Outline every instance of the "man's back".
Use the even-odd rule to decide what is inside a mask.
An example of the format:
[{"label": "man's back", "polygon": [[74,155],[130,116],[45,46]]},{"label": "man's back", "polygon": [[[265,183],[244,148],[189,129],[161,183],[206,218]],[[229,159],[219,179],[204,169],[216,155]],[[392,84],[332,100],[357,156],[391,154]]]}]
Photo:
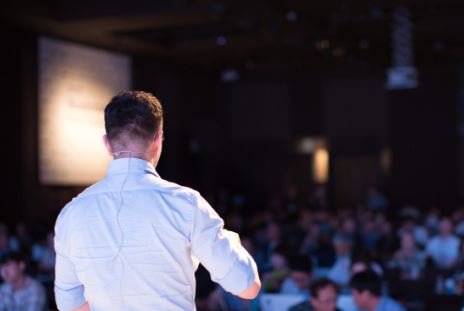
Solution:
[{"label": "man's back", "polygon": [[148,162],[134,158],[125,158],[112,161],[107,177],[87,190],[69,204],[61,213],[56,223],[57,277],[55,289],[58,305],[66,306],[79,305],[72,299],[80,294],[75,286],[83,285],[86,299],[93,310],[194,310],[195,280],[194,273],[200,260],[210,272],[213,279],[230,291],[237,293],[247,288],[251,280],[249,266],[254,265],[238,245],[223,236],[222,221],[197,192],[162,180]]}]

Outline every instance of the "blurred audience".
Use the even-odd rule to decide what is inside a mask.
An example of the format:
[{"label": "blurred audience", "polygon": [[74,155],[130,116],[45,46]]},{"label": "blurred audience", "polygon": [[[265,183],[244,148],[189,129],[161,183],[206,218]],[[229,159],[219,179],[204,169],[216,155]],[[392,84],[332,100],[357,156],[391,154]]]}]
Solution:
[{"label": "blurred audience", "polygon": [[393,258],[389,264],[389,268],[398,269],[400,273],[400,277],[404,279],[418,279],[422,274],[423,270],[425,266],[425,254],[417,247],[415,239],[411,233],[407,232],[402,235],[401,240],[401,244],[400,248],[396,251]]},{"label": "blurred audience", "polygon": [[336,284],[332,281],[326,278],[322,278],[313,282],[310,287],[310,292],[311,298],[304,301],[290,308],[289,311],[341,311],[336,307],[338,292],[338,288]]},{"label": "blurred audience", "polygon": [[44,311],[46,308],[46,293],[44,287],[37,281],[25,274],[26,266],[26,258],[20,253],[7,253],[2,259],[0,263],[0,270],[4,283],[0,287],[0,310],[13,311]]},{"label": "blurred audience", "polygon": [[289,266],[287,260],[291,253],[287,246],[283,244],[281,244],[274,250],[271,256],[271,263],[272,269],[262,275],[262,289],[268,293],[279,292],[283,282],[289,276],[290,272]]},{"label": "blurred audience", "polygon": [[328,274],[328,278],[335,282],[340,286],[344,287],[348,284],[351,274],[350,269],[351,265],[352,247],[352,240],[347,236],[343,234],[338,234],[333,237],[333,242],[336,255],[336,260],[334,264],[330,269]]},{"label": "blurred audience", "polygon": [[460,241],[458,237],[453,234],[453,225],[450,218],[444,217],[440,220],[439,227],[439,234],[432,238],[427,244],[426,250],[427,254],[431,257],[434,263],[438,268],[445,269],[450,269],[455,267],[458,261],[459,255],[459,251]]},{"label": "blurred audience", "polygon": [[310,296],[309,290],[309,286],[312,280],[312,265],[309,257],[302,255],[297,256],[292,256],[289,260],[290,273],[287,277],[283,282],[279,293],[285,294],[289,294],[302,295],[308,297]]},{"label": "blurred audience", "polygon": [[385,196],[382,194],[377,186],[372,185],[368,187],[367,199],[366,201],[367,207],[375,211],[385,212],[387,210],[388,206],[388,202]]},{"label": "blurred audience", "polygon": [[[404,300],[421,298],[436,294],[454,294],[464,292],[464,227],[464,207],[457,208],[449,217],[436,207],[426,209],[408,205],[401,208],[391,209],[386,197],[375,186],[369,189],[366,201],[354,206],[335,207],[329,204],[325,186],[315,186],[312,191],[302,191],[294,183],[284,187],[282,192],[271,193],[261,201],[231,192],[224,187],[206,197],[215,201],[218,213],[224,218],[226,227],[239,233],[243,244],[256,260],[262,281],[262,294],[270,293],[295,294],[310,299],[291,310],[333,310],[332,298],[338,294],[349,295],[355,292],[358,306],[370,311],[375,303],[393,305],[389,300],[378,295],[389,293]],[[20,221],[10,227],[0,222],[0,259],[5,258],[12,252],[21,252],[28,261],[28,277],[23,276],[26,284],[36,284],[34,279],[44,285],[49,309],[54,309],[53,286],[55,258],[52,226],[29,226]],[[259,299],[248,301],[242,300],[226,292],[211,281],[208,273],[203,267],[197,271],[197,310],[259,310]],[[22,272],[23,263],[12,260],[5,262],[5,275],[0,281],[5,282],[2,294],[12,296],[24,295],[11,290],[12,279],[10,270]],[[374,272],[381,281],[380,291],[365,291],[355,276]],[[417,284],[421,284],[421,296],[412,293]],[[369,281],[377,287],[378,279]],[[13,298],[0,298],[1,302],[8,301]],[[310,293],[310,284],[317,288]]]}]

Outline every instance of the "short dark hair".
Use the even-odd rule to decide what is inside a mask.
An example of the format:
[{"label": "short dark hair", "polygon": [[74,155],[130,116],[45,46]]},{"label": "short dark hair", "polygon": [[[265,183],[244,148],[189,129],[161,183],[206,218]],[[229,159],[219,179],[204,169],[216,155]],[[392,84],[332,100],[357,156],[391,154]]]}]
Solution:
[{"label": "short dark hair", "polygon": [[331,280],[327,278],[321,278],[311,283],[310,287],[310,291],[311,297],[318,297],[318,294],[320,290],[329,286],[333,287],[338,295],[339,289],[336,283]]},{"label": "short dark hair", "polygon": [[372,295],[377,297],[381,296],[382,284],[382,280],[378,274],[371,270],[367,270],[354,274],[351,278],[349,284],[351,288],[357,290],[358,292],[369,291]]},{"label": "short dark hair", "polygon": [[105,128],[107,136],[110,141],[117,141],[125,146],[128,142],[127,140],[136,139],[144,141],[149,141],[159,131],[163,121],[163,109],[161,103],[153,94],[141,91],[125,91],[114,96],[104,110]]},{"label": "short dark hair", "polygon": [[3,265],[10,262],[14,262],[18,263],[22,262],[26,263],[26,257],[23,253],[19,252],[9,252],[2,256],[0,260],[0,265]]}]

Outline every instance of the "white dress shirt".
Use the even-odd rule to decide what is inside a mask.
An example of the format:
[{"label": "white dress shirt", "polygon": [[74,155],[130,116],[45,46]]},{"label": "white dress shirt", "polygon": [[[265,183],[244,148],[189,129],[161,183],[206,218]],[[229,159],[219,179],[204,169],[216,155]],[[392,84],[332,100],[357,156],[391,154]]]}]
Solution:
[{"label": "white dress shirt", "polygon": [[92,311],[179,310],[195,310],[195,272],[200,261],[210,273],[213,281],[217,282],[226,290],[237,295],[251,286],[258,278],[257,268],[253,259],[238,241],[238,236],[234,233],[223,229],[223,221],[207,202],[195,191],[161,179],[149,162],[134,157],[112,160],[106,177],[86,190],[67,204],[58,217],[55,228],[56,269],[55,294],[58,308],[62,311],[72,310],[87,301]]}]

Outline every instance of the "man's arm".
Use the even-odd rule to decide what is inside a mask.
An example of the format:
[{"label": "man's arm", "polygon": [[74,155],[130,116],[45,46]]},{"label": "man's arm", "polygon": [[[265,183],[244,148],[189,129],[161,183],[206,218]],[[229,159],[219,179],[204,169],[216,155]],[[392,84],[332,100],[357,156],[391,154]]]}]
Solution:
[{"label": "man's arm", "polygon": [[192,253],[204,266],[211,274],[212,280],[220,284],[224,289],[233,294],[245,299],[252,299],[256,297],[260,289],[261,285],[255,261],[241,244],[237,234],[223,229],[224,224],[222,220],[206,201],[198,194],[196,207],[194,205],[193,223],[191,231],[191,239]]},{"label": "man's arm", "polygon": [[55,228],[55,236],[54,243],[56,255],[55,274],[55,284],[54,288],[56,304],[60,311],[73,311],[82,307],[85,306],[86,302],[84,296],[84,288],[78,278],[73,262],[68,258],[65,245],[69,245],[67,237],[67,230],[68,224],[63,219],[63,210],[58,219]]},{"label": "man's arm", "polygon": [[57,252],[56,260],[55,285],[55,297],[57,306],[60,311],[72,311],[81,307],[86,303],[84,296],[84,288],[77,277],[73,263],[67,258]]}]

